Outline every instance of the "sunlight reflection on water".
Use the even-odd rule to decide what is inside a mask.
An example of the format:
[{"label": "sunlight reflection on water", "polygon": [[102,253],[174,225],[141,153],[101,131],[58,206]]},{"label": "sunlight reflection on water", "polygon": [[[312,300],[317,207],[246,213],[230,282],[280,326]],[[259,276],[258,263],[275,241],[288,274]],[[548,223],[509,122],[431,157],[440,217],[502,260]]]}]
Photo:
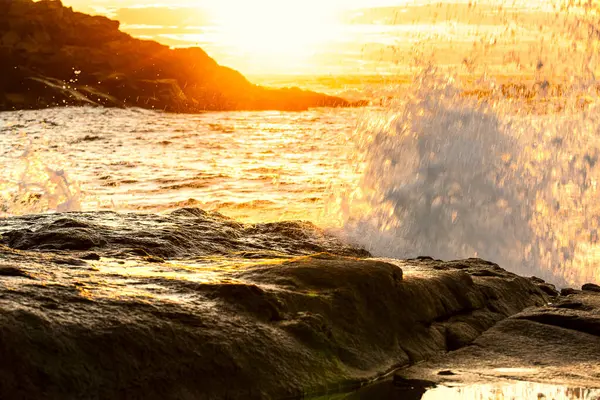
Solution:
[{"label": "sunlight reflection on water", "polygon": [[321,400],[366,400],[370,399],[391,400],[596,400],[600,399],[600,389],[577,388],[521,381],[506,382],[508,381],[454,387],[440,386],[428,390],[424,388],[405,389],[394,386],[391,381],[384,381],[362,389],[353,393],[341,395],[333,395],[317,398]]},{"label": "sunlight reflection on water", "polygon": [[583,388],[569,388],[562,386],[558,386],[529,382],[515,382],[509,384],[505,383],[477,385],[455,388],[440,387],[426,392],[422,400],[491,400],[572,400],[576,399],[585,400],[595,400],[599,398],[600,394],[600,390],[587,389]]},{"label": "sunlight reflection on water", "polygon": [[187,115],[164,114],[141,110],[116,110],[81,108],[0,113],[0,162],[7,167],[4,177],[6,181],[0,202],[8,213],[19,214],[45,211],[38,201],[31,202],[24,192],[18,202],[12,197],[23,180],[43,185],[49,179],[35,169],[22,173],[24,148],[30,148],[28,162],[64,170],[80,184],[82,209],[88,211],[107,209],[156,212],[188,206],[218,211],[244,221],[266,221],[299,219],[317,221],[321,218],[329,187],[345,185],[357,179],[350,162],[354,148],[351,140],[358,118],[365,110],[314,110],[306,112],[240,112]]}]

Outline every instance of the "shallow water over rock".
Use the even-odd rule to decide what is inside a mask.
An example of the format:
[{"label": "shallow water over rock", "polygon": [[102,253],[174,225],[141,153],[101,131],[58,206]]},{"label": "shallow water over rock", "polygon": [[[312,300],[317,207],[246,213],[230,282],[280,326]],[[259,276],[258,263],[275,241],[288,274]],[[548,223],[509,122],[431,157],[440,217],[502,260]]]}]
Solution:
[{"label": "shallow water over rock", "polygon": [[388,400],[494,400],[498,399],[509,400],[595,400],[600,399],[600,389],[582,388],[523,381],[499,381],[486,384],[478,384],[452,387],[446,386],[441,386],[430,388],[426,387],[426,383],[417,381],[407,387],[395,384],[390,379],[351,393],[327,396],[313,399],[317,400],[366,400],[371,399]]}]

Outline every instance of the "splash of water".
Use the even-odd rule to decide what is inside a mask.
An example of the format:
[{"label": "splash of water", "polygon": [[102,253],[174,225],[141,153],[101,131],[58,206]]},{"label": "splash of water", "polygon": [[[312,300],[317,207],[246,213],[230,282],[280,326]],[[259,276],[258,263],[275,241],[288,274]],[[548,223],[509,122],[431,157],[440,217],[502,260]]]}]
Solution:
[{"label": "splash of water", "polygon": [[[560,97],[553,97],[544,85],[535,85],[533,94],[516,97],[492,80],[480,80],[477,85],[480,96],[469,95],[456,78],[429,67],[423,70],[403,96],[391,102],[383,111],[366,119],[360,128],[357,168],[362,172],[359,187],[338,197],[336,212],[342,217],[344,236],[379,256],[401,258],[426,255],[447,259],[477,256],[492,260],[517,273],[540,276],[562,286],[600,280],[598,234],[600,215],[598,196],[600,141],[599,103],[595,92],[579,87],[565,90]],[[584,105],[580,100],[583,92],[588,100]]]},{"label": "splash of water", "polygon": [[50,161],[43,158],[38,155],[31,140],[23,136],[21,149],[12,149],[12,153],[18,153],[13,156],[13,162],[6,166],[0,179],[0,216],[18,215],[34,213],[81,211],[80,201],[81,193],[76,182],[71,181],[67,173],[62,169],[52,168]]},{"label": "splash of water", "polygon": [[562,286],[600,280],[600,248],[599,244],[600,208],[598,201],[600,141],[600,110],[599,87],[596,80],[600,42],[600,16],[598,2],[557,2],[547,4],[553,11],[546,14],[548,23],[539,27],[523,26],[523,30],[538,36],[537,44],[531,44],[527,59],[505,57],[504,70],[518,69],[521,79],[502,84],[486,76],[497,57],[491,57],[494,46],[517,48],[515,28],[520,23],[507,17],[505,37],[481,38],[483,48],[474,42],[474,53],[466,56],[469,79],[460,80],[456,72],[432,67],[434,60],[415,57],[415,66],[420,71],[412,83],[380,112],[366,118],[359,129],[356,171],[361,176],[358,187],[337,194],[332,213],[339,216],[345,236],[379,256],[402,258],[421,255],[449,258],[477,256],[496,261],[506,268],[520,274],[540,276]]}]

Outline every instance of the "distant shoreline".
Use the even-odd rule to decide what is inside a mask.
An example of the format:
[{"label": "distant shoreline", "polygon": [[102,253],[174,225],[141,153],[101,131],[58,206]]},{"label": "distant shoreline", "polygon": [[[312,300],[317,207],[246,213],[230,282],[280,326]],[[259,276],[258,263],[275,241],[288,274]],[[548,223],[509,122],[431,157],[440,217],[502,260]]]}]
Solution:
[{"label": "distant shoreline", "polygon": [[341,107],[364,106],[366,102],[352,102],[342,98],[292,87],[275,89],[255,85],[235,70],[220,65],[199,48],[173,49],[153,41],[137,39],[119,30],[119,22],[103,17],[84,14],[63,6],[60,1],[42,1],[23,0],[16,2],[0,2],[0,59],[4,60],[0,68],[0,110],[42,109],[50,107],[71,106],[138,107],[177,113],[195,113],[207,111],[264,110],[299,111],[317,107]]}]

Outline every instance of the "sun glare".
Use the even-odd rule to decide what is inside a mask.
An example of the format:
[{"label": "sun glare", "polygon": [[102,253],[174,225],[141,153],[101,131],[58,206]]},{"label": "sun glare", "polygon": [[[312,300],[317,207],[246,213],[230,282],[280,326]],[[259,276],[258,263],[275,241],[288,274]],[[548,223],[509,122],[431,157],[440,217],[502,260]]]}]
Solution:
[{"label": "sun glare", "polygon": [[262,0],[250,1],[225,0],[209,5],[217,23],[222,45],[229,47],[231,52],[238,56],[242,55],[247,58],[247,63],[257,69],[269,70],[284,69],[291,71],[305,68],[311,58],[320,47],[334,40],[337,33],[336,12],[340,8],[333,2],[329,3],[312,0],[293,2],[277,0]]}]

